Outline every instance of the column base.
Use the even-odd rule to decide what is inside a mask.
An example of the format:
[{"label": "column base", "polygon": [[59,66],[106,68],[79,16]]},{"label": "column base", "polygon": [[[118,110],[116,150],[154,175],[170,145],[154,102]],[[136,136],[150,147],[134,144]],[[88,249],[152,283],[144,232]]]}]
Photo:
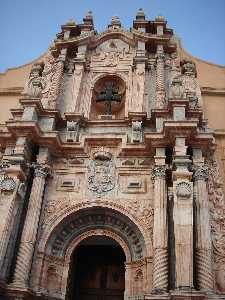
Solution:
[{"label": "column base", "polygon": [[153,295],[159,295],[166,294],[167,293],[167,289],[163,288],[154,288],[151,293]]},{"label": "column base", "polygon": [[[170,299],[173,300],[206,300],[207,298],[206,294],[201,292],[199,292],[193,289],[189,288],[189,290],[185,290],[180,288],[176,290],[171,292],[170,295],[171,295]],[[187,287],[183,287],[181,288],[185,288]]]}]

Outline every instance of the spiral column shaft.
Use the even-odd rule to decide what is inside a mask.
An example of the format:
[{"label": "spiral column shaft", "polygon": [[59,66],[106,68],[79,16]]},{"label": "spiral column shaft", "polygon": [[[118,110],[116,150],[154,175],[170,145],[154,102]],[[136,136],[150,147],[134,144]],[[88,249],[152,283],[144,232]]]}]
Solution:
[{"label": "spiral column shaft", "polygon": [[36,238],[37,233],[40,214],[42,203],[42,199],[44,190],[45,180],[47,174],[46,165],[45,167],[37,165],[35,169],[35,173],[29,202],[27,214],[25,222],[18,254],[17,258],[13,284],[14,286],[18,286],[26,288],[28,284],[29,277]]},{"label": "spiral column shaft", "polygon": [[207,167],[202,163],[194,166],[194,187],[195,191],[196,213],[196,251],[195,255],[197,271],[197,286],[200,290],[204,290],[209,291],[213,290],[212,258],[211,240],[210,227],[210,222],[208,200],[208,196],[206,184],[206,180],[208,176]]},{"label": "spiral column shaft", "polygon": [[154,187],[154,216],[153,239],[153,249],[154,253],[153,262],[153,293],[162,293],[167,291],[168,285],[168,253],[167,242],[168,238],[167,229],[167,198],[166,193],[165,170],[165,165],[156,165],[153,171]]}]

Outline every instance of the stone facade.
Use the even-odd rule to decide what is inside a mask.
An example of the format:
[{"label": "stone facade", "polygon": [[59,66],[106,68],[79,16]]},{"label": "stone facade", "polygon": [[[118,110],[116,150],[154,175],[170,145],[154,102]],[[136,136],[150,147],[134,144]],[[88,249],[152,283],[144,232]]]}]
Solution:
[{"label": "stone facade", "polygon": [[[1,152],[0,173],[0,281],[1,295],[6,299],[125,299],[129,300],[140,299],[225,299],[225,210],[222,156],[223,132],[209,129],[205,115],[210,115],[207,95],[225,97],[225,87],[210,89],[203,85],[207,80],[198,77],[198,71],[202,74],[200,63],[186,54],[161,15],[152,21],[146,20],[144,12],[139,10],[129,32],[122,27],[118,17],[114,17],[104,32],[96,34],[91,13],[86,16],[81,24],[70,21],[64,25],[47,52],[24,71],[27,76],[26,82],[14,89],[2,84],[0,96],[4,97],[15,96],[19,98],[17,107],[11,107],[11,117],[3,122],[0,128],[0,148]],[[119,281],[116,271],[112,280],[122,286],[122,295],[97,298],[75,296],[70,290],[72,269],[77,267],[72,258],[79,247],[89,241],[107,241],[120,248],[124,255],[124,273]],[[100,278],[102,290],[106,289],[106,282]],[[225,67],[221,71],[225,78]]]}]

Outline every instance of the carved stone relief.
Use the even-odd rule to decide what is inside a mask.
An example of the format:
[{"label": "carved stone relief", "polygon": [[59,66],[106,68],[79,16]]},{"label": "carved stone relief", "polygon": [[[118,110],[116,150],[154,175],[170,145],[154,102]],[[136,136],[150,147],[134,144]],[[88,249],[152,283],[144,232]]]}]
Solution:
[{"label": "carved stone relief", "polygon": [[181,198],[182,199],[187,199],[191,197],[192,189],[191,185],[187,182],[183,181],[184,182],[179,182],[176,187],[176,191],[177,197]]},{"label": "carved stone relief", "polygon": [[137,142],[141,143],[143,138],[143,130],[142,121],[133,121],[132,124],[132,137],[131,141],[134,143]]},{"label": "carved stone relief", "polygon": [[41,62],[42,63],[37,63],[33,65],[30,73],[30,77],[28,81],[27,86],[25,89],[24,93],[34,98],[40,98],[42,94],[43,85],[42,84],[42,79],[43,63]]},{"label": "carved stone relief", "polygon": [[169,98],[172,99],[181,99],[185,98],[184,88],[182,82],[182,81],[179,77],[175,77],[177,78],[174,78],[172,82],[170,87]]},{"label": "carved stone relief", "polygon": [[15,190],[16,186],[16,183],[14,179],[13,178],[6,175],[4,175],[4,177],[3,175],[1,179],[0,177],[0,191],[3,193],[11,193]]},{"label": "carved stone relief", "polygon": [[225,293],[225,231],[225,206],[223,186],[222,180],[222,176],[220,175],[219,166],[217,161],[213,159],[206,161],[209,168],[208,179],[208,185],[209,199],[211,219],[211,227],[212,237],[213,251],[215,263],[216,281],[218,290]]},{"label": "carved stone relief", "polygon": [[88,189],[98,196],[99,197],[101,197],[101,195],[110,191],[114,188],[115,184],[115,167],[114,162],[112,159],[112,155],[108,152],[103,149],[101,151],[101,149],[95,153],[93,159],[89,161],[88,176]]}]

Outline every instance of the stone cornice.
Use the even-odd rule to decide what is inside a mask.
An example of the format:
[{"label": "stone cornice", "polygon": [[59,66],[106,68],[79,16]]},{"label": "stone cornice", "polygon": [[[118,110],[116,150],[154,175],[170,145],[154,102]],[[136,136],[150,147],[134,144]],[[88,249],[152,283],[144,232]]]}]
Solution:
[{"label": "stone cornice", "polygon": [[202,87],[201,90],[201,92],[203,96],[205,95],[209,96],[207,95],[212,96],[225,96],[225,88],[218,89],[210,87]]},{"label": "stone cornice", "polygon": [[0,91],[0,96],[21,96],[21,94],[24,89],[23,87],[12,87],[8,88],[1,88]]}]

